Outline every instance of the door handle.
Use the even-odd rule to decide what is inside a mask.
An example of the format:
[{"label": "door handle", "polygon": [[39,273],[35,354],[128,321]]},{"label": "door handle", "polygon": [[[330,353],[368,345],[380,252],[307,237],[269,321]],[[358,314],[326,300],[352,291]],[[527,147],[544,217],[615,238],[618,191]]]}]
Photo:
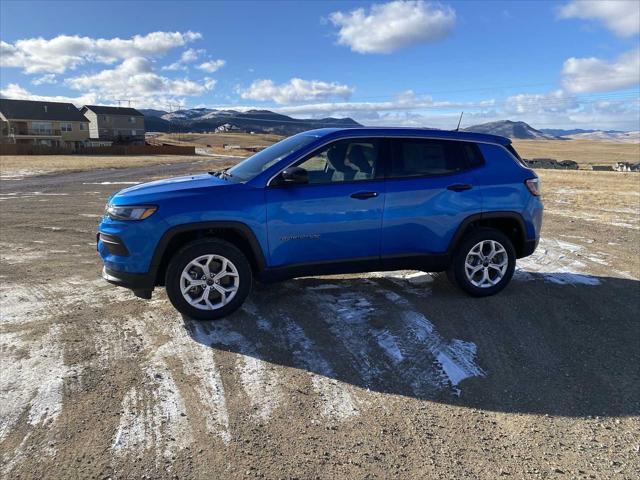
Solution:
[{"label": "door handle", "polygon": [[360,199],[366,199],[376,197],[378,196],[378,192],[359,192],[351,194],[351,198]]},{"label": "door handle", "polygon": [[473,187],[469,184],[453,184],[446,187],[449,190],[458,192],[462,191],[469,190]]}]

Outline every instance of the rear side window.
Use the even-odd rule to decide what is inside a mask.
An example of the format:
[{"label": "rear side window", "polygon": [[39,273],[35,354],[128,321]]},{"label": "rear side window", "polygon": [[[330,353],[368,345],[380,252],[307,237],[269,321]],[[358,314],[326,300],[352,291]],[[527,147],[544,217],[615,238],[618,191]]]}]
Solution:
[{"label": "rear side window", "polygon": [[467,158],[459,142],[454,141],[430,139],[395,139],[394,144],[394,152],[390,175],[393,177],[432,176],[451,174],[467,169]]},{"label": "rear side window", "polygon": [[465,142],[460,142],[461,149],[465,155],[467,163],[470,168],[475,168],[484,165],[484,158],[477,144],[473,143]]}]

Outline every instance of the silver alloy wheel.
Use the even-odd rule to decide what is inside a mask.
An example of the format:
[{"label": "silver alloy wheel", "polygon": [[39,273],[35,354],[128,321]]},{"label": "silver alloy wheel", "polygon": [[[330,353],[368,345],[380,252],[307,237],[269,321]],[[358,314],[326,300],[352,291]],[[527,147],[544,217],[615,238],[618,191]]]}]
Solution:
[{"label": "silver alloy wheel", "polygon": [[469,252],[465,260],[465,271],[467,278],[472,285],[481,288],[486,288],[493,287],[501,281],[507,270],[509,262],[508,254],[502,244],[494,240],[484,240],[477,243]]},{"label": "silver alloy wheel", "polygon": [[228,304],[235,296],[239,287],[239,275],[236,266],[228,259],[219,255],[210,254],[197,257],[186,265],[182,272],[180,279],[180,290],[184,298],[191,306],[203,310],[216,310]]}]

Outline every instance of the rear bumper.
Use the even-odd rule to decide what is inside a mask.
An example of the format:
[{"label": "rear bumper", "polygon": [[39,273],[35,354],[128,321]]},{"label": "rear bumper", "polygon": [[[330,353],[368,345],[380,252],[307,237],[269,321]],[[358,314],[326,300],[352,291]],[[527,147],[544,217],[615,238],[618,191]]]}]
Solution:
[{"label": "rear bumper", "polygon": [[536,249],[539,242],[539,237],[538,237],[534,239],[528,239],[524,241],[523,245],[522,250],[518,256],[518,258],[521,258],[529,256],[534,253],[535,249]]},{"label": "rear bumper", "polygon": [[103,266],[102,277],[109,283],[132,290],[136,296],[141,298],[150,299],[154,288],[154,279],[152,275],[148,274],[137,274],[115,271]]}]

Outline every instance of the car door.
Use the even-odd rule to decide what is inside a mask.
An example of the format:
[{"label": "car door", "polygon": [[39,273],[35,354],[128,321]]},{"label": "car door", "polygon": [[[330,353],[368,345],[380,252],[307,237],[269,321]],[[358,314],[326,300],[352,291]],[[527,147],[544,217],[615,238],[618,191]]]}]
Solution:
[{"label": "car door", "polygon": [[410,138],[400,138],[392,140],[392,157],[386,185],[386,197],[383,218],[381,254],[384,260],[407,256],[445,253],[459,225],[469,216],[482,211],[482,197],[478,188],[474,188],[474,171],[482,162],[482,156],[476,144],[447,140]]},{"label": "car door", "polygon": [[380,232],[384,199],[384,177],[382,163],[385,140],[372,138],[341,139],[321,147],[293,165],[307,170],[308,184],[284,185],[278,182],[279,176],[272,179],[266,191],[267,221],[270,261],[271,267],[322,262],[339,262],[370,259],[377,262],[380,254]]}]

